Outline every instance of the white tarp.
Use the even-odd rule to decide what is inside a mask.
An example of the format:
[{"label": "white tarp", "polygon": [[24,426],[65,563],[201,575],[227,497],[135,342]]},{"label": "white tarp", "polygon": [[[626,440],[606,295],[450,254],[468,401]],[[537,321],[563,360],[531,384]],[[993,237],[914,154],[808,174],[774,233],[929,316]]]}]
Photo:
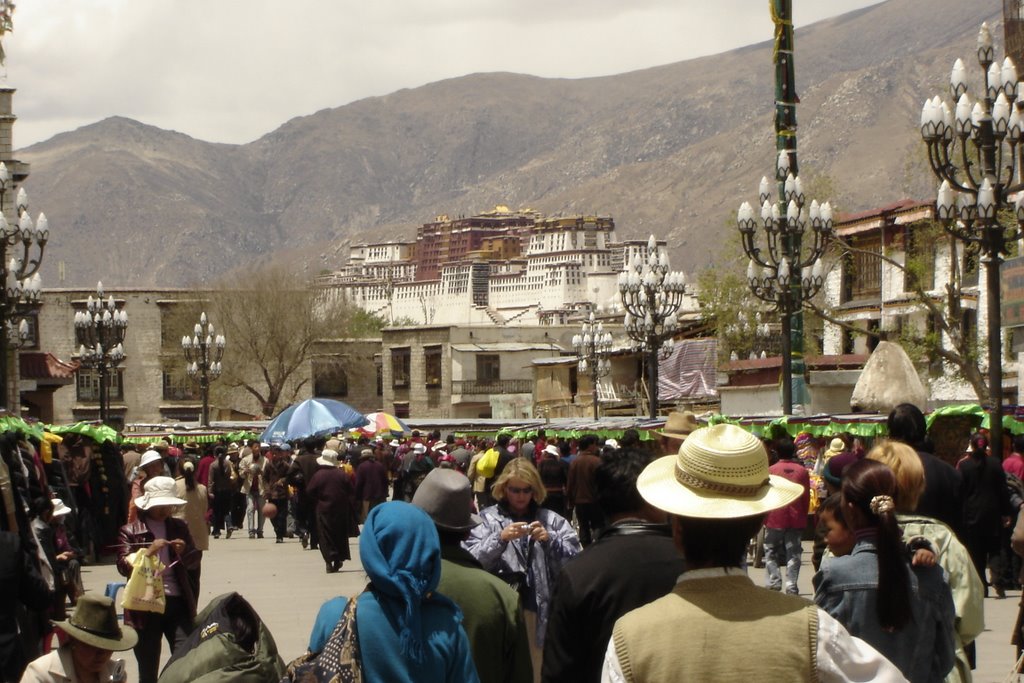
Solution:
[{"label": "white tarp", "polygon": [[670,401],[683,399],[696,400],[717,399],[717,339],[693,339],[675,342],[673,350],[669,357],[659,362],[658,401]]}]

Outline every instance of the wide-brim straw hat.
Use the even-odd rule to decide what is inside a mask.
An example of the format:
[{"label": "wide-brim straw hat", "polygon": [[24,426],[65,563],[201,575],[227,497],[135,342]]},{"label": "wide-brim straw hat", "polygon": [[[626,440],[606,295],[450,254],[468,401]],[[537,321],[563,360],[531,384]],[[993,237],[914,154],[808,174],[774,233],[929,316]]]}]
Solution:
[{"label": "wide-brim straw hat", "polygon": [[154,507],[167,505],[174,506],[183,505],[187,502],[177,496],[174,478],[163,476],[157,476],[145,481],[143,495],[135,499],[135,506],[142,510],[148,510]]},{"label": "wide-brim straw hat", "polygon": [[132,649],[138,641],[138,634],[132,627],[119,625],[113,600],[105,596],[86,594],[80,597],[73,613],[67,620],[56,622],[56,626],[73,638],[86,644],[103,650],[122,651]]},{"label": "wide-brim straw hat", "polygon": [[677,439],[686,439],[692,432],[701,427],[700,423],[697,420],[695,414],[689,411],[682,412],[671,412],[667,417],[665,425],[660,431],[656,430],[655,433],[665,437]]},{"label": "wide-brim straw hat", "polygon": [[466,476],[452,469],[437,468],[430,471],[417,488],[412,500],[412,504],[424,510],[440,529],[459,532],[469,530],[482,523],[483,519],[472,511],[473,494],[470,482]]},{"label": "wide-brim straw hat", "polygon": [[332,467],[338,467],[338,452],[331,449],[324,449],[321,454],[316,460],[316,463],[320,465]]},{"label": "wide-brim straw hat", "polygon": [[638,478],[637,487],[644,499],[659,509],[684,517],[726,519],[759,515],[786,505],[802,495],[804,490],[801,485],[769,473],[768,457],[763,445],[757,437],[735,425],[721,424],[695,430],[681,445],[678,454],[662,457],[649,464]]},{"label": "wide-brim straw hat", "polygon": [[557,457],[561,457],[561,453],[557,445],[552,444],[548,444],[543,450],[544,453],[550,455]]}]

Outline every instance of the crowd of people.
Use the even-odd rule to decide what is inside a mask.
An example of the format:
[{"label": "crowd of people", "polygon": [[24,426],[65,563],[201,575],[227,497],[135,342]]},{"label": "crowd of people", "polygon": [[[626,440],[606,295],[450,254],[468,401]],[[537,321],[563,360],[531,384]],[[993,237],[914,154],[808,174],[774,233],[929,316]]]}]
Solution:
[{"label": "crowd of people", "polygon": [[[495,438],[418,433],[399,439],[346,435],[306,438],[293,443],[229,442],[113,446],[74,436],[58,446],[9,435],[0,440],[0,489],[4,506],[0,574],[14,590],[0,616],[1,681],[63,680],[55,672],[75,672],[76,680],[114,680],[122,672],[112,652],[133,649],[141,682],[157,681],[163,640],[172,652],[183,645],[196,625],[203,553],[232,534],[281,543],[292,537],[319,554],[329,575],[351,560],[350,543],[357,538],[367,591],[325,600],[312,629],[307,652],[279,671],[286,680],[343,680],[356,669],[369,681],[629,681],[714,680],[767,674],[771,679],[970,681],[989,585],[1000,597],[1020,583],[1016,551],[1024,551],[1024,523],[1016,514],[1024,500],[1024,438],[1005,457],[977,432],[962,460],[954,465],[932,455],[923,415],[915,406],[902,405],[888,419],[888,437],[869,444],[849,435],[758,438],[735,425],[702,426],[690,413],[672,413],[652,441],[629,429],[617,439],[500,434]],[[110,554],[127,580],[148,557],[160,561],[165,606],[162,612],[126,608],[120,625],[111,600],[83,592],[80,564]],[[814,536],[813,602],[797,595],[804,539]],[[765,563],[765,587],[757,587],[745,576],[748,562]]]}]

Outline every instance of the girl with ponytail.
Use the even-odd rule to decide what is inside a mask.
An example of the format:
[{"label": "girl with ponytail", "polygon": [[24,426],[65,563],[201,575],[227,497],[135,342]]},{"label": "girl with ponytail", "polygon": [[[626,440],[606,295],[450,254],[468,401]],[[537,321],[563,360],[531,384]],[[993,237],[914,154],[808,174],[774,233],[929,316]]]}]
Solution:
[{"label": "girl with ponytail", "polygon": [[844,625],[851,634],[864,640],[893,662],[911,682],[941,681],[954,665],[954,610],[951,593],[939,567],[912,567],[897,520],[895,507],[896,477],[888,466],[872,460],[861,460],[845,469],[841,491],[843,516],[857,539],[851,554],[831,559],[814,578],[815,600],[820,607]]}]

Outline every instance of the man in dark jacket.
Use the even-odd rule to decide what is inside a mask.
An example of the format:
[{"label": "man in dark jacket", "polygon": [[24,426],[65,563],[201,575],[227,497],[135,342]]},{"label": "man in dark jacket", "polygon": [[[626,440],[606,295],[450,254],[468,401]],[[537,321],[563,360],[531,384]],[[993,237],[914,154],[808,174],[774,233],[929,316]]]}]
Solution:
[{"label": "man in dark jacket", "polygon": [[603,525],[603,517],[595,494],[595,473],[601,461],[597,455],[599,448],[597,436],[593,434],[586,434],[579,439],[577,456],[569,466],[566,493],[568,509],[575,511],[579,527],[580,542],[585,547],[591,543],[595,534]]},{"label": "man in dark jacket", "polygon": [[361,451],[359,463],[355,471],[355,492],[356,498],[360,505],[360,522],[364,521],[372,508],[386,501],[388,494],[388,480],[387,469],[378,459],[372,449],[365,448]]},{"label": "man in dark jacket", "polygon": [[297,493],[296,519],[297,527],[303,547],[313,549],[318,549],[318,538],[313,501],[306,495],[306,488],[318,467],[316,461],[318,457],[317,448],[318,444],[316,439],[308,438],[302,441],[302,451],[291,464],[288,475],[288,484],[296,489]]},{"label": "man in dark jacket", "polygon": [[414,494],[412,503],[427,512],[435,523],[440,538],[442,563],[440,580],[437,591],[453,600],[462,610],[464,628],[468,637],[481,683],[532,683],[533,677],[529,643],[518,594],[503,581],[485,570],[477,560],[460,545],[472,528],[481,523],[481,517],[471,513],[473,495],[468,478],[454,470],[438,468],[428,473]]},{"label": "man in dark jacket", "polygon": [[10,531],[0,531],[0,681],[19,681],[29,660],[26,655],[32,658],[41,653],[33,651],[26,653],[20,641],[17,614],[19,604],[36,611],[45,610],[50,605],[51,593],[39,570],[36,560],[25,548],[18,533]]},{"label": "man in dark jacket", "polygon": [[951,465],[925,450],[925,442],[927,430],[925,418],[921,410],[912,404],[906,403],[897,406],[890,412],[887,421],[889,438],[911,446],[916,450],[923,466],[925,478],[925,489],[919,500],[915,513],[940,520],[961,536],[961,501],[960,497],[961,481],[960,473]]},{"label": "man in dark jacket", "polygon": [[649,452],[633,450],[620,452],[615,458],[604,460],[594,472],[599,504],[610,523],[587,550],[568,562],[562,570],[556,585],[544,646],[542,681],[553,683],[572,680],[588,683],[600,682],[603,658],[615,621],[622,615],[669,593],[683,570],[683,560],[673,541],[665,513],[643,500],[636,487],[636,479],[651,459]]}]

